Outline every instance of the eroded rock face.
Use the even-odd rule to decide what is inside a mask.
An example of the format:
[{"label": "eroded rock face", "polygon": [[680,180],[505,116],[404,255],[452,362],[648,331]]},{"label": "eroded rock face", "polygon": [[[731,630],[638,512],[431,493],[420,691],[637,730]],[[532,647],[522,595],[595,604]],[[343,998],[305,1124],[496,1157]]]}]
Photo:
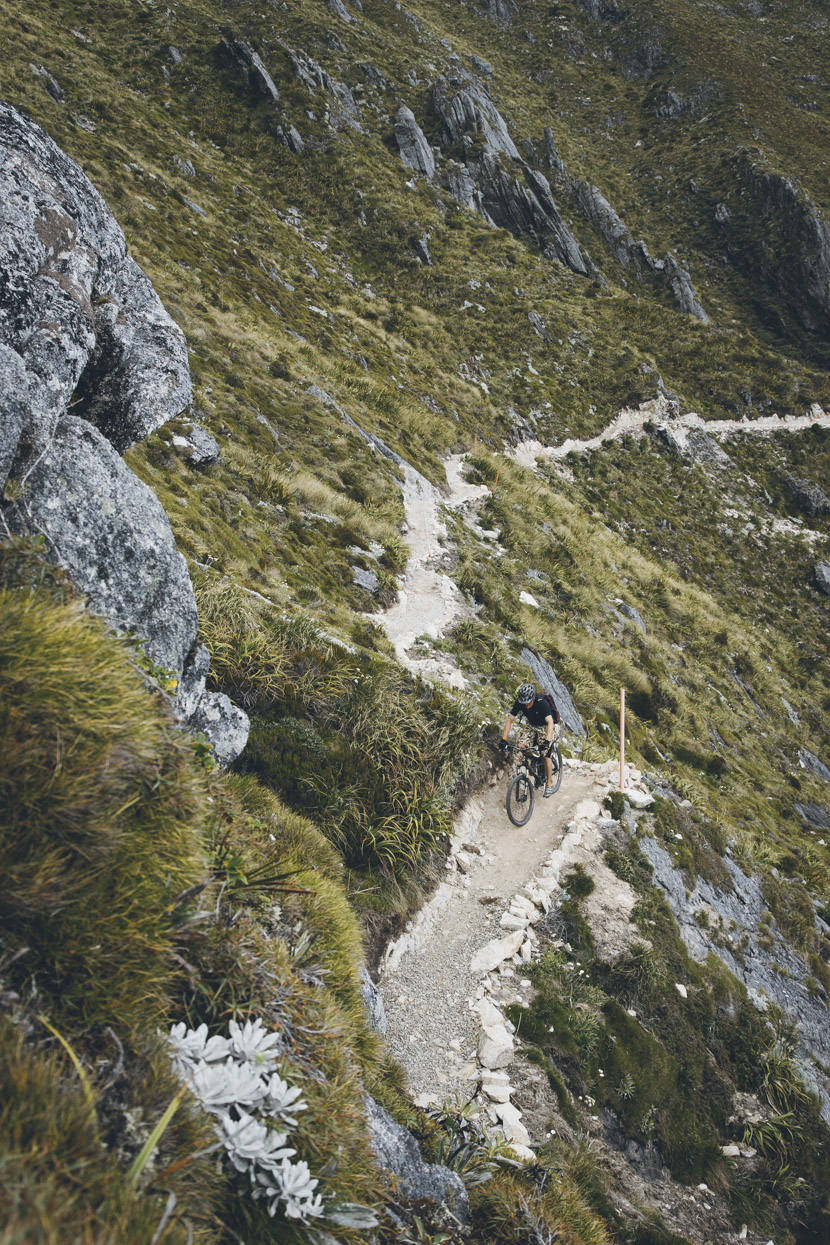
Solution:
[{"label": "eroded rock face", "polygon": [[545,176],[525,163],[514,143],[505,121],[480,82],[438,77],[434,90],[434,107],[443,125],[443,145],[461,152],[464,163],[449,162],[445,181],[450,192],[463,206],[480,213],[489,223],[520,236],[531,237],[550,258],[557,260],[581,275],[588,275],[589,269],[576,241],[562,219]]},{"label": "eroded rock face", "polygon": [[395,120],[395,136],[402,162],[405,166],[423,174],[428,181],[432,181],[435,174],[435,159],[431,148],[410,109],[403,104],[397,112]]},{"label": "eroded rock face", "polygon": [[442,1165],[424,1163],[416,1140],[408,1130],[395,1122],[389,1114],[369,1096],[365,1094],[364,1099],[366,1106],[370,1143],[381,1167],[397,1176],[404,1194],[414,1200],[425,1198],[438,1203],[446,1203],[454,1215],[464,1224],[469,1221],[469,1202],[463,1183],[458,1175]]},{"label": "eroded rock face", "polygon": [[763,169],[745,160],[738,170],[740,214],[736,210],[727,234],[727,246],[741,255],[741,266],[749,263],[748,274],[755,283],[764,286],[782,306],[790,312],[808,333],[827,335],[830,330],[830,222],[820,215],[814,203],[792,179]]},{"label": "eroded rock face", "polygon": [[192,393],[184,335],[162,306],[148,279],[128,255],[123,233],[86,176],[40,128],[8,105],[0,105],[0,340],[18,354],[27,373],[28,393],[17,453],[22,459],[34,457],[48,446],[57,423],[73,396],[79,404],[72,412],[96,424],[120,452],[190,404]]}]

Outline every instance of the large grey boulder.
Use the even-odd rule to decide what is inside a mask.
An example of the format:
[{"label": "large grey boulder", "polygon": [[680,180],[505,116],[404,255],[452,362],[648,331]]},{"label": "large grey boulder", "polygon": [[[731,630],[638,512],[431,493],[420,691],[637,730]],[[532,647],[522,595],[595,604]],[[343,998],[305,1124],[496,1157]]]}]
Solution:
[{"label": "large grey boulder", "polygon": [[142,639],[150,657],[180,677],[196,636],[197,620],[196,604],[185,561],[177,550],[167,517],[154,493],[130,470],[103,435],[87,421],[68,415],[58,422],[51,443],[31,471],[18,499],[5,513],[11,529],[28,534],[44,533],[54,558],[69,571],[76,586],[88,597],[90,608],[122,630],[132,632]]},{"label": "large grey boulder", "polygon": [[395,136],[402,162],[405,166],[423,174],[428,181],[432,181],[435,174],[435,160],[432,149],[409,108],[402,104],[397,113],[395,119]]},{"label": "large grey boulder", "polygon": [[801,767],[811,772],[826,782],[830,782],[830,770],[817,756],[807,749],[798,749],[798,759]]},{"label": "large grey boulder", "polygon": [[531,649],[525,646],[519,658],[528,666],[534,680],[542,689],[553,697],[559,711],[562,723],[574,735],[585,736],[586,730],[582,719],[575,707],[567,689],[557,677],[549,663]]},{"label": "large grey boulder", "polygon": [[96,423],[119,451],[148,434],[191,403],[192,393],[184,335],[163,307],[147,278],[128,255],[124,236],[104,202],[83,173],[39,127],[7,104],[0,105],[0,341],[18,354],[26,371],[28,390],[18,449],[20,459],[33,458],[49,444],[55,425],[74,396],[74,413]]},{"label": "large grey boulder", "polygon": [[438,1203],[445,1203],[462,1224],[469,1221],[469,1202],[463,1182],[458,1175],[442,1165],[424,1163],[416,1139],[408,1130],[395,1122],[389,1114],[368,1095],[364,1095],[369,1129],[369,1140],[380,1166],[398,1178],[402,1192],[411,1200],[426,1199]]}]

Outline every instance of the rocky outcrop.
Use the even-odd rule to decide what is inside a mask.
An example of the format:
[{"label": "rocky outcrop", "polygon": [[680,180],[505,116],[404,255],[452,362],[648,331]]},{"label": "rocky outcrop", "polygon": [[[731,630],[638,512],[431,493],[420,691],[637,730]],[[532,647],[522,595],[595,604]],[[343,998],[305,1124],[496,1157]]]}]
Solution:
[{"label": "rocky outcrop", "polygon": [[573,735],[582,736],[586,734],[584,723],[576,709],[567,689],[556,676],[550,664],[529,648],[525,647],[520,656],[520,660],[525,663],[530,670],[533,678],[542,689],[553,697],[559,711],[562,723]]},{"label": "rocky outcrop", "polygon": [[725,230],[726,245],[735,262],[754,285],[763,287],[808,333],[825,336],[830,332],[830,222],[821,216],[814,203],[792,178],[763,169],[746,157],[737,166],[738,200],[731,207],[731,218]]},{"label": "rocky outcrop", "polygon": [[[119,453],[189,405],[192,394],[184,335],[164,309],[148,279],[129,256],[121,229],[82,171],[33,123],[5,104],[0,107],[0,405],[0,477],[7,493],[1,512],[7,531],[44,536],[51,557],[65,567],[93,610],[141,641],[151,659],[172,672],[181,688],[176,711],[196,730],[203,730],[223,764],[235,758],[247,738],[248,718],[223,697],[206,691],[207,651],[196,646],[196,602],[184,559],[177,551],[169,522],[154,493],[127,468]],[[196,454],[212,453],[213,438],[189,424]]]},{"label": "rocky outcrop", "polygon": [[248,86],[256,95],[275,103],[279,101],[279,92],[272,78],[257,52],[245,41],[233,38],[224,38],[221,43],[219,53],[220,60],[230,67],[235,68]]},{"label": "rocky outcrop", "polygon": [[72,399],[74,413],[97,425],[119,452],[154,430],[192,401],[185,337],[164,309],[146,276],[128,255],[124,236],[101,198],[78,167],[35,125],[8,105],[0,104],[0,274],[0,340],[20,357],[26,372],[27,398],[17,451],[21,463],[47,449],[58,420]]},{"label": "rocky outcrop", "polygon": [[498,29],[505,30],[510,29],[519,15],[519,10],[515,0],[481,0],[481,11]]},{"label": "rocky outcrop", "polygon": [[823,562],[819,562],[813,568],[811,576],[811,583],[819,592],[826,596],[830,597],[830,564]]},{"label": "rocky outcrop", "polygon": [[364,1095],[368,1122],[370,1143],[381,1168],[397,1176],[402,1192],[411,1200],[426,1199],[438,1203],[445,1203],[457,1219],[464,1223],[469,1221],[469,1204],[467,1194],[460,1177],[445,1166],[424,1163],[415,1137],[404,1127],[396,1123],[386,1111],[368,1095]]},{"label": "rocky outcrop", "polygon": [[787,476],[786,481],[787,489],[794,503],[803,513],[812,518],[830,515],[830,499],[819,485],[811,481]]},{"label": "rocky outcrop", "polygon": [[671,293],[681,311],[707,323],[710,319],[696,296],[688,271],[679,265],[673,256],[669,255],[664,259],[652,258],[644,241],[635,241],[622,220],[598,188],[585,181],[573,181],[571,185],[576,206],[598,232],[608,250],[622,267],[639,281],[653,279]]},{"label": "rocky outcrop", "polygon": [[[766,949],[757,938],[766,904],[759,880],[746,875],[728,854],[723,860],[732,889],[721,889],[699,876],[691,893],[682,873],[675,868],[668,853],[653,839],[644,835],[638,841],[653,870],[654,881],[665,893],[676,920],[682,938],[691,956],[701,963],[714,954],[747,988],[750,998],[761,1011],[766,1011],[771,1003],[777,1005],[797,1026],[800,1049],[806,1065],[830,1066],[830,1035],[825,998],[814,993],[810,970],[776,929],[771,933],[772,946]],[[830,1124],[830,1081],[822,1075],[814,1087],[820,1098],[822,1118]],[[830,826],[830,814],[826,814],[825,826]],[[725,937],[719,936],[721,930],[729,931]]]},{"label": "rocky outcrop", "polygon": [[429,144],[410,109],[403,104],[397,112],[395,120],[395,136],[402,162],[405,166],[423,174],[428,181],[432,181],[435,174],[435,157]]},{"label": "rocky outcrop", "polygon": [[447,166],[447,186],[453,196],[466,207],[477,212],[493,225],[504,228],[517,235],[533,239],[548,256],[559,261],[581,275],[587,275],[589,269],[576,241],[562,219],[545,176],[525,163],[511,137],[505,121],[480,83],[440,77],[434,87],[434,107],[443,129],[443,145],[464,160]]}]

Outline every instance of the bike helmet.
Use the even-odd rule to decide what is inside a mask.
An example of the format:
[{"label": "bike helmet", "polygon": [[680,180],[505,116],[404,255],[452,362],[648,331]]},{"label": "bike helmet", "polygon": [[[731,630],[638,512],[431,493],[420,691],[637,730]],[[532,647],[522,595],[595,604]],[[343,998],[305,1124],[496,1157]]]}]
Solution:
[{"label": "bike helmet", "polygon": [[536,695],[536,689],[534,685],[530,683],[525,683],[518,688],[516,694],[516,699],[519,704],[528,704],[534,700]]}]

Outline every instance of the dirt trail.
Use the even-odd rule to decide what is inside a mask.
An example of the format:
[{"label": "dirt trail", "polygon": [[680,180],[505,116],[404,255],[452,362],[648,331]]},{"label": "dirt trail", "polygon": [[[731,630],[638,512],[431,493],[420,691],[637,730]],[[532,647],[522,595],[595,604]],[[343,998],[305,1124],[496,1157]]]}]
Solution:
[{"label": "dirt trail", "polygon": [[403,492],[408,527],[407,538],[411,550],[405,573],[400,582],[398,601],[383,616],[383,625],[394,647],[399,662],[412,672],[459,689],[467,687],[466,681],[450,660],[437,657],[420,658],[411,654],[410,650],[419,636],[426,635],[433,639],[439,639],[454,622],[471,612],[463,594],[443,568],[447,532],[440,515],[441,505],[464,512],[472,519],[476,503],[489,491],[483,486],[471,485],[460,475],[463,457],[459,455],[446,461],[447,493],[443,495],[415,469],[406,464]]},{"label": "dirt trail", "polygon": [[[471,1093],[478,1076],[475,1053],[481,1020],[471,1008],[482,973],[470,972],[471,956],[490,940],[506,934],[498,922],[511,895],[532,878],[550,852],[562,841],[565,826],[578,802],[596,794],[596,775],[566,768],[559,793],[547,800],[538,795],[533,816],[524,828],[512,826],[505,811],[506,777],[487,789],[467,805],[459,836],[475,850],[463,852],[469,863],[467,872],[453,871],[418,916],[411,930],[389,948],[379,981],[388,1019],[387,1043],[406,1071],[410,1090],[415,1098],[441,1098],[453,1091]],[[518,1001],[528,994],[520,968],[509,964],[504,974],[504,1002]]]},{"label": "dirt trail", "polygon": [[545,446],[539,441],[526,441],[519,444],[512,453],[514,461],[532,470],[537,459],[562,460],[571,452],[585,453],[596,449],[606,442],[617,440],[626,435],[644,436],[644,424],[651,419],[671,430],[679,441],[683,441],[691,430],[699,430],[714,436],[769,435],[780,431],[793,432],[802,431],[814,425],[830,428],[830,413],[819,410],[803,416],[780,416],[776,414],[751,420],[719,420],[705,421],[697,413],[690,413],[670,419],[666,417],[666,402],[658,398],[635,410],[623,409],[607,427],[595,437],[583,440],[568,439],[559,446]]}]

